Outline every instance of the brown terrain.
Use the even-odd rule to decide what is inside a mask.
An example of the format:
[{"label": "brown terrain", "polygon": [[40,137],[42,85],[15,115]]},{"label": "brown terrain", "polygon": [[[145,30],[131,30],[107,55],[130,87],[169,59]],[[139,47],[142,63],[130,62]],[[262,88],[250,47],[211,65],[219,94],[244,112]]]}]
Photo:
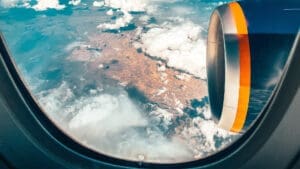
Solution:
[{"label": "brown terrain", "polygon": [[96,79],[103,77],[110,78],[125,88],[133,87],[145,96],[149,101],[157,104],[163,108],[172,109],[178,112],[182,112],[182,108],[189,107],[191,99],[200,99],[207,95],[207,91],[206,82],[191,75],[166,67],[165,63],[161,61],[153,59],[145,55],[142,51],[138,50],[133,46],[133,42],[135,41],[133,32],[129,33],[116,34],[106,33],[97,34],[89,38],[87,45],[81,45],[73,49],[71,56],[67,58],[73,61],[86,62],[89,70],[95,72]]}]

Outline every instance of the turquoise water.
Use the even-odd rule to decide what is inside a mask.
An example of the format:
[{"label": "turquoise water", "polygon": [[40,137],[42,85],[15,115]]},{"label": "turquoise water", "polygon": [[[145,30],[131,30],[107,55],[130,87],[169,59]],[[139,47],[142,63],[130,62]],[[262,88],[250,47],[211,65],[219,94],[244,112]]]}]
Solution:
[{"label": "turquoise water", "polygon": [[[189,49],[194,49],[199,52],[199,61],[205,57],[205,46],[196,46],[206,43],[207,30],[210,14],[215,7],[229,1],[205,0],[173,0],[169,1],[157,0],[145,0],[137,1],[133,0],[117,1],[99,1],[98,5],[93,1],[82,1],[75,5],[66,0],[62,1],[44,1],[0,1],[0,30],[4,36],[10,51],[25,81],[41,106],[56,125],[77,141],[90,148],[111,156],[133,160],[142,160],[165,163],[187,161],[202,158],[214,153],[230,144],[237,136],[217,128],[213,122],[208,107],[207,96],[200,98],[192,103],[191,107],[182,107],[178,111],[179,116],[174,117],[174,112],[168,112],[170,108],[158,107],[159,103],[150,102],[144,95],[118,84],[113,80],[99,80],[90,67],[92,60],[102,57],[101,50],[92,39],[104,35],[117,39],[118,35],[124,34],[133,37],[132,46],[137,45],[137,51],[156,57],[168,63],[172,61],[172,56],[182,56],[192,57]],[[184,72],[193,78],[205,80],[201,72],[189,69],[175,60],[169,67]],[[178,47],[173,52],[174,44],[170,41],[182,41],[181,36],[188,36],[191,40],[188,46]],[[82,53],[77,54],[75,59],[71,57],[77,49],[87,49]],[[84,57],[89,51],[89,61],[77,59]],[[163,44],[158,46],[151,41],[155,41]],[[170,45],[163,49],[164,42]],[[157,52],[155,47],[163,51]],[[185,30],[185,25],[189,26]],[[181,44],[186,45],[185,41]],[[186,64],[190,64],[187,60]]]},{"label": "turquoise water", "polygon": [[[75,41],[79,41],[87,37],[86,32],[100,32],[96,27],[100,23],[111,20],[112,17],[105,16],[107,9],[106,7],[97,8],[92,6],[93,1],[86,1],[87,6],[81,4],[77,6],[68,5],[67,1],[61,1],[61,4],[66,4],[66,8],[62,10],[50,9],[42,11],[36,11],[33,9],[28,9],[23,7],[11,8],[1,8],[0,23],[1,27],[1,31],[4,35],[13,56],[17,63],[26,74],[31,77],[37,77],[44,80],[60,80],[63,73],[62,67],[60,66],[67,54],[65,50],[64,50],[67,45]],[[219,2],[216,0],[181,0],[174,3],[169,3],[159,2],[158,10],[153,17],[156,23],[159,24],[165,21],[167,17],[178,17],[187,18],[207,29],[209,18],[213,8],[225,1]],[[179,14],[173,13],[177,8],[181,8],[183,11],[178,10]],[[141,13],[133,14],[138,17],[145,14]],[[61,73],[54,73],[50,71],[54,69]],[[33,0],[32,4],[35,4]]]}]

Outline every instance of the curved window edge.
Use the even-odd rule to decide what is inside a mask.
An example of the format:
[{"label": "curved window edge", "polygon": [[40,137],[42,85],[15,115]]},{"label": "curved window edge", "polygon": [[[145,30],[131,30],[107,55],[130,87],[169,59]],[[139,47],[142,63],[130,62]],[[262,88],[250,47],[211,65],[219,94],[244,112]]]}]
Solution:
[{"label": "curved window edge", "polygon": [[[21,107],[27,107],[28,109],[27,114],[14,114],[21,124],[22,122],[24,127],[31,128],[25,125],[33,122],[29,120],[35,120],[35,127],[39,126],[41,129],[38,134],[44,133],[41,140],[35,138],[36,142],[33,144],[40,144],[43,148],[49,146],[42,142],[43,139],[48,138],[52,138],[48,141],[56,141],[69,152],[65,152],[67,156],[76,155],[84,161],[84,163],[93,163],[97,165],[104,164],[105,166],[125,168],[127,167],[142,168],[191,168],[195,167],[202,168],[207,168],[232,167],[232,163],[238,168],[254,154],[268,139],[281,120],[284,115],[285,114],[277,110],[276,114],[272,111],[276,109],[276,104],[283,99],[279,96],[284,92],[288,92],[292,96],[284,101],[288,104],[284,104],[280,108],[281,111],[287,110],[289,101],[296,95],[297,85],[300,84],[300,78],[292,78],[294,83],[290,84],[291,78],[295,76],[295,69],[299,71],[295,64],[299,59],[292,52],[299,52],[300,48],[300,34],[299,34],[287,63],[280,81],[273,94],[272,98],[266,106],[258,119],[243,136],[226,148],[215,154],[206,158],[190,162],[173,164],[161,164],[153,163],[128,161],[106,156],[91,150],[85,147],[68,137],[52,123],[38,105],[23,81],[15,65],[14,61],[11,57],[3,37],[1,36],[0,44],[1,56],[1,64],[5,67],[9,83],[14,85],[8,90],[15,90],[18,95],[19,102],[25,105]],[[263,123],[272,118],[272,123],[270,124]],[[37,137],[37,134],[29,133],[33,137]],[[1,92],[8,89],[0,88]],[[25,116],[27,115],[33,116],[30,118]],[[260,137],[259,141],[255,140]],[[16,113],[16,109],[15,111],[10,113]],[[36,127],[34,130],[39,130]],[[296,79],[298,83],[295,83]],[[7,95],[10,92],[6,92]],[[28,132],[34,129],[32,128]]]}]

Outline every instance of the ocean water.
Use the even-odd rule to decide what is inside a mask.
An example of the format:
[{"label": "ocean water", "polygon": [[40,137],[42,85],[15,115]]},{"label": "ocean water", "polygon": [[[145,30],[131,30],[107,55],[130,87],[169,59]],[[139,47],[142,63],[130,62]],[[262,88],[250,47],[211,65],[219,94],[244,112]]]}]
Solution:
[{"label": "ocean water", "polygon": [[[86,147],[95,150],[106,155],[127,160],[169,163],[189,161],[204,158],[215,153],[231,144],[239,135],[219,129],[213,121],[209,110],[206,87],[206,78],[205,61],[207,29],[210,15],[214,8],[230,1],[226,0],[102,0],[95,1],[73,0],[0,0],[0,30],[4,37],[11,53],[26,83],[43,110],[53,122],[69,136]],[[204,85],[198,96],[191,94],[198,84]],[[185,95],[177,91],[177,84],[187,91]]]}]

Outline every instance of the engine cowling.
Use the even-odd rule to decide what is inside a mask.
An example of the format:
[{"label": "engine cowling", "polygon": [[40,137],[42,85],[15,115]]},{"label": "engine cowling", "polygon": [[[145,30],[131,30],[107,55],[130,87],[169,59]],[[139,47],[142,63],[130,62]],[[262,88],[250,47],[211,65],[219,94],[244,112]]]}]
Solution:
[{"label": "engine cowling", "polygon": [[271,2],[253,1],[244,1],[240,2],[233,2],[216,8],[211,16],[208,33],[207,50],[207,72],[209,96],[211,110],[215,120],[221,128],[235,132],[242,132],[248,129],[261,113],[264,107],[270,99],[279,80],[300,25],[300,3]]}]

